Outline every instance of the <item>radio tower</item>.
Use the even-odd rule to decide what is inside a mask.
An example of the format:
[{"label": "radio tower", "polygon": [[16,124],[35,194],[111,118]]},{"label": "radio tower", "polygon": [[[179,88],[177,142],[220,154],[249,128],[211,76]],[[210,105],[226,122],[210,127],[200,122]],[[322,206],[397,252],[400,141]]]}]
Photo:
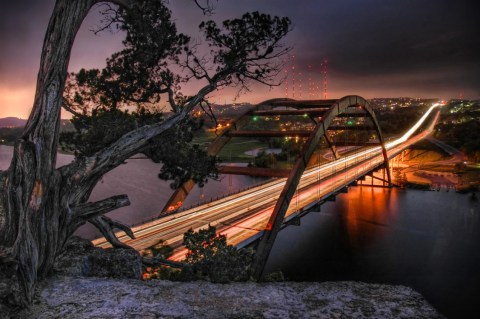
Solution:
[{"label": "radio tower", "polygon": [[312,66],[310,65],[308,65],[308,95],[311,100],[312,98],[313,94],[313,90],[312,73]]},{"label": "radio tower", "polygon": [[322,78],[323,94],[323,98],[326,99],[327,99],[327,77],[328,63],[327,59],[324,59],[321,64],[321,74]]},{"label": "radio tower", "polygon": [[288,59],[285,59],[284,62],[285,67],[284,70],[284,79],[285,89],[284,87],[285,98],[288,98],[289,90],[288,91],[289,85],[289,72]]},{"label": "radio tower", "polygon": [[298,93],[299,91],[298,95],[299,99],[302,99],[303,85],[303,76],[302,72],[298,72]]},{"label": "radio tower", "polygon": [[292,98],[295,99],[295,72],[296,74],[295,67],[295,57],[296,56],[292,55],[292,64],[291,68],[293,76],[292,79]]}]

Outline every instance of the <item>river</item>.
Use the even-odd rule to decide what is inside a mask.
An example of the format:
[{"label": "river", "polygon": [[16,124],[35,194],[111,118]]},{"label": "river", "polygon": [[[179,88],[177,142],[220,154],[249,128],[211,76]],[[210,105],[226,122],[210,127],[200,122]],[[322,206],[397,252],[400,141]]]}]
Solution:
[{"label": "river", "polygon": [[[423,294],[432,305],[449,318],[478,318],[480,314],[477,299],[480,294],[480,201],[472,200],[469,196],[443,190],[439,192],[365,187],[352,187],[347,194],[338,195],[337,201],[323,204],[320,212],[313,212],[302,219],[301,226],[290,226],[280,232],[267,265],[267,271],[281,270],[287,279],[300,281],[307,280],[311,281],[350,280],[410,286]],[[127,193],[133,204],[109,215],[130,224],[156,216],[172,192],[167,183],[156,178],[160,166],[144,159],[132,159],[106,175],[96,188],[90,200],[95,200],[118,194]],[[220,181],[209,182],[204,190],[194,190],[186,202],[187,206],[202,199],[237,190],[258,182],[250,177],[233,176]],[[11,157],[12,147],[0,146],[0,170],[7,168]],[[97,235],[92,228],[84,227],[78,234],[90,238]],[[70,155],[59,155],[58,162],[63,164],[73,160]]]}]

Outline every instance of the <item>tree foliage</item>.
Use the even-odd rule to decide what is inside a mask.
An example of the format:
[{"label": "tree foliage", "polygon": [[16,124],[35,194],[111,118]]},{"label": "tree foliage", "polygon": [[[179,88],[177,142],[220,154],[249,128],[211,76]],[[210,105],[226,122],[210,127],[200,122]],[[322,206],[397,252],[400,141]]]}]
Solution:
[{"label": "tree foliage", "polygon": [[[213,21],[201,22],[200,27],[210,49],[209,58],[196,56],[197,46],[189,47],[189,38],[177,31],[167,8],[159,2],[145,0],[133,10],[115,9],[110,6],[104,11],[107,15],[105,28],[117,28],[126,32],[125,49],[112,55],[103,70],[94,69],[81,71],[69,75],[64,94],[64,107],[74,114],[73,121],[75,131],[62,134],[61,141],[63,148],[73,152],[78,156],[91,156],[105,147],[111,145],[125,134],[139,127],[161,122],[165,116],[158,107],[163,95],[167,96],[169,106],[174,113],[179,112],[191,98],[181,94],[181,84],[193,80],[206,80],[217,88],[239,84],[240,90],[247,89],[248,80],[272,84],[279,70],[278,62],[274,59],[289,51],[278,43],[289,30],[289,20],[255,12],[246,14],[240,19],[226,20],[221,28]],[[209,178],[217,178],[216,159],[207,155],[203,149],[191,143],[194,131],[201,128],[201,122],[187,118],[176,127],[158,137],[152,138],[142,152],[157,162],[164,163],[158,177],[172,181],[171,186],[175,189],[191,178],[202,187]],[[182,66],[184,72],[175,74],[172,70],[172,65]],[[214,70],[213,77],[208,70]]]},{"label": "tree foliage", "polygon": [[[217,83],[218,87],[234,85],[239,87],[241,91],[250,89],[248,85],[250,80],[269,85],[273,85],[277,76],[281,70],[278,58],[287,53],[290,49],[279,42],[290,30],[290,20],[286,17],[280,18],[257,12],[243,14],[241,18],[223,21],[221,28],[215,21],[202,22],[199,27],[203,32],[210,49],[210,58],[203,57],[199,58],[196,54],[195,48],[189,50],[187,61],[182,65],[191,72],[192,76],[198,79],[204,78],[211,81],[220,75],[228,73],[224,78]],[[208,69],[216,70],[217,74],[213,76],[209,75]]]},{"label": "tree foliage", "polygon": [[[175,189],[188,180],[192,179],[202,187],[207,179],[218,179],[217,161],[215,157],[209,156],[205,150],[192,143],[194,133],[202,127],[203,123],[201,119],[187,117],[185,121],[161,135],[151,139],[148,144],[141,152],[157,163],[163,163],[158,176],[165,180],[172,180],[171,187]],[[164,116],[161,112],[151,112],[145,109],[133,112],[129,112],[116,109],[108,110],[94,110],[90,116],[75,117],[71,120],[75,130],[61,133],[60,142],[63,150],[72,152],[77,156],[91,156],[105,147],[110,145],[116,141],[123,135],[138,127],[156,123],[163,120]]]},{"label": "tree foliage", "polygon": [[254,159],[253,164],[255,167],[268,168],[272,168],[276,166],[277,160],[276,154],[271,153],[267,153],[267,152],[263,150],[257,154]]},{"label": "tree foliage", "polygon": [[[252,258],[252,253],[246,249],[238,250],[233,246],[227,244],[225,235],[216,234],[216,228],[209,225],[209,227],[195,232],[191,229],[184,234],[184,244],[188,251],[186,258],[181,269],[176,269],[166,265],[160,265],[147,268],[144,277],[150,279],[158,279],[180,281],[205,280],[220,283],[227,283],[233,281],[247,281],[250,277],[250,266]],[[170,257],[174,250],[162,240],[160,242],[145,250],[144,255],[164,260]]]},{"label": "tree foliage", "polygon": [[252,256],[248,251],[243,250],[239,250],[235,247],[227,244],[226,235],[216,234],[216,227],[210,226],[206,229],[200,229],[197,233],[191,229],[184,234],[184,244],[188,251],[185,261],[192,267],[186,271],[189,271],[197,277],[203,279],[207,279],[213,282],[225,283],[232,281],[244,281],[249,279],[250,275],[250,267]]}]

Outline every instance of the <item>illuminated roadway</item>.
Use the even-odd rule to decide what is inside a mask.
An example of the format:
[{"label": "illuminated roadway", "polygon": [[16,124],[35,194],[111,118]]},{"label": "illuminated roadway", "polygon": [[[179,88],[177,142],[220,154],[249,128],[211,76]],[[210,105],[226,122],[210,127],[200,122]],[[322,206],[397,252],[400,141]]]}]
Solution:
[{"label": "illuminated roadway", "polygon": [[[265,227],[287,179],[280,178],[251,189],[199,206],[174,214],[131,228],[136,238],[131,240],[124,232],[118,232],[117,237],[123,242],[137,250],[142,250],[156,244],[161,240],[175,248],[182,248],[183,234],[190,228],[197,230],[211,225],[217,227],[217,231],[227,235],[228,243],[233,245],[242,246],[258,238]],[[290,203],[285,220],[294,216],[304,208],[325,199],[383,164],[384,160],[380,146],[358,150],[347,156],[338,160],[311,168],[305,171],[295,194]],[[413,135],[439,104],[434,104],[411,129],[398,139],[386,143],[385,147],[389,158],[393,157],[416,142],[429,134],[439,114],[427,129],[417,135]],[[93,241],[93,245],[106,248],[111,246],[103,237]],[[177,249],[172,259],[177,260],[182,259],[185,253],[185,249]]]}]

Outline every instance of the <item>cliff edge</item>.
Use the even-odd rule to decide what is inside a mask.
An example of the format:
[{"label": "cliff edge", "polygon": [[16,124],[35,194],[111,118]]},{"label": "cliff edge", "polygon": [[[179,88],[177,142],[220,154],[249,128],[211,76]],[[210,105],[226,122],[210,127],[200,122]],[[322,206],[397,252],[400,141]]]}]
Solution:
[{"label": "cliff edge", "polygon": [[31,308],[16,314],[14,318],[196,318],[422,318],[443,318],[421,295],[408,287],[361,283],[357,282],[326,282],[322,283],[310,282],[250,283],[214,284],[207,282],[174,282],[157,280],[143,281],[130,279],[78,278],[57,276],[45,281],[39,288],[35,303]]}]

